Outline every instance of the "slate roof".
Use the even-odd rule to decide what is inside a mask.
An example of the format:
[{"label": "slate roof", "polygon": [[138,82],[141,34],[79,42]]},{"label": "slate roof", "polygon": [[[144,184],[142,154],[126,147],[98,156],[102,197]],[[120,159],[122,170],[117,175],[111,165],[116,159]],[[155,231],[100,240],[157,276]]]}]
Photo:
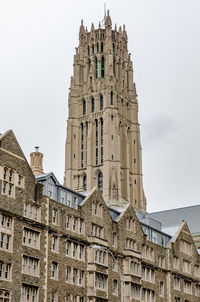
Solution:
[{"label": "slate roof", "polygon": [[162,224],[162,230],[170,234],[170,233],[174,233],[174,231],[178,229],[178,227],[184,219],[186,221],[192,234],[199,234],[200,232],[200,205],[195,205],[193,206],[185,207],[173,209],[162,211],[150,213],[149,212],[148,216],[161,222]]}]

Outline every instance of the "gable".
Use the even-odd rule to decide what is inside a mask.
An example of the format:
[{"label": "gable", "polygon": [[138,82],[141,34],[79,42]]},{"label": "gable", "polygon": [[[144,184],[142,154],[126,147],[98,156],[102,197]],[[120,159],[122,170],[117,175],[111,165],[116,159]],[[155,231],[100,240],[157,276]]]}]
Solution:
[{"label": "gable", "polygon": [[4,134],[0,136],[0,149],[3,151],[16,155],[17,157],[21,157],[21,158],[25,159],[24,153],[23,152],[12,130],[8,130],[8,131],[4,133]]}]

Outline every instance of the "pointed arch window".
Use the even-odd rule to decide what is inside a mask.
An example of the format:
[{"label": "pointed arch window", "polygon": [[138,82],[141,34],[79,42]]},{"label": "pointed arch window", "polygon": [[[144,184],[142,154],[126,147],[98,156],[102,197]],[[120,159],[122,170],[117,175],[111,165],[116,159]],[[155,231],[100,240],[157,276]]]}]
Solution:
[{"label": "pointed arch window", "polygon": [[103,96],[101,94],[100,99],[100,110],[103,110],[104,106]]},{"label": "pointed arch window", "polygon": [[101,50],[102,54],[104,50],[104,46],[102,41],[101,43]]},{"label": "pointed arch window", "polygon": [[104,78],[105,74],[105,66],[104,68],[105,65],[105,61],[103,56],[101,59],[101,78]]},{"label": "pointed arch window", "polygon": [[92,45],[92,54],[94,54],[94,45]]},{"label": "pointed arch window", "polygon": [[88,44],[88,57],[90,54],[90,48]]},{"label": "pointed arch window", "polygon": [[94,98],[92,98],[91,103],[91,112],[94,112],[95,110],[95,102]]},{"label": "pointed arch window", "polygon": [[86,102],[87,101],[83,100],[83,105],[82,103],[83,107],[83,115],[87,114],[86,113]]},{"label": "pointed arch window", "polygon": [[110,104],[113,105],[113,91],[111,91],[110,94]]},{"label": "pointed arch window", "polygon": [[98,177],[98,187],[101,194],[103,193],[103,176],[102,172],[99,172]]},{"label": "pointed arch window", "polygon": [[98,78],[98,61],[96,57],[95,60],[95,77]]},{"label": "pointed arch window", "polygon": [[99,43],[97,41],[97,53],[99,53]]},{"label": "pointed arch window", "polygon": [[85,174],[83,177],[83,188],[85,192],[87,189],[87,177]]}]

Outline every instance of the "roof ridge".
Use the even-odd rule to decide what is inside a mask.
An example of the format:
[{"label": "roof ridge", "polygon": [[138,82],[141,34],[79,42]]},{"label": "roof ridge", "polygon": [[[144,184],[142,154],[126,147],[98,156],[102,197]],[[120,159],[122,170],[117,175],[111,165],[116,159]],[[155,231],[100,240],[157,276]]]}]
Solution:
[{"label": "roof ridge", "polygon": [[196,204],[198,205],[193,205],[189,206],[181,207],[171,209],[161,210],[163,211],[152,212],[148,213],[148,215],[160,213],[169,211],[173,211],[183,209],[196,207],[200,207],[200,204]]}]

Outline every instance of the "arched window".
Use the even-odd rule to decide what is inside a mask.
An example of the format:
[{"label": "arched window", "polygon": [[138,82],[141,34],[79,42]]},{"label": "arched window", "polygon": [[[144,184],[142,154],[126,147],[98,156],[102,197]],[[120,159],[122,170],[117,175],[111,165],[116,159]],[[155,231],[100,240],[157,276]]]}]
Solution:
[{"label": "arched window", "polygon": [[101,94],[100,99],[100,110],[103,110],[104,104],[103,100],[103,96]]},{"label": "arched window", "polygon": [[101,78],[104,78],[105,72],[105,71],[104,68],[105,70],[104,65],[104,57],[102,57],[101,60]]},{"label": "arched window", "polygon": [[98,187],[101,194],[103,193],[103,176],[102,172],[99,172],[98,177]]},{"label": "arched window", "polygon": [[92,98],[91,103],[91,112],[94,112],[95,110],[95,102],[94,98]]},{"label": "arched window", "polygon": [[90,48],[88,44],[88,57],[90,54]]},{"label": "arched window", "polygon": [[98,77],[98,61],[96,57],[95,59],[95,75],[97,79]]},{"label": "arched window", "polygon": [[97,41],[97,54],[99,51],[99,43]]},{"label": "arched window", "polygon": [[104,50],[104,46],[102,41],[101,43],[101,50],[102,54]]},{"label": "arched window", "polygon": [[113,105],[113,91],[111,91],[110,94],[110,104]]},{"label": "arched window", "polygon": [[92,54],[94,54],[94,45],[92,45]]},{"label": "arched window", "polygon": [[83,188],[85,192],[87,189],[87,178],[85,174],[83,177]]},{"label": "arched window", "polygon": [[83,115],[87,114],[86,113],[86,102],[87,101],[83,100]]}]

